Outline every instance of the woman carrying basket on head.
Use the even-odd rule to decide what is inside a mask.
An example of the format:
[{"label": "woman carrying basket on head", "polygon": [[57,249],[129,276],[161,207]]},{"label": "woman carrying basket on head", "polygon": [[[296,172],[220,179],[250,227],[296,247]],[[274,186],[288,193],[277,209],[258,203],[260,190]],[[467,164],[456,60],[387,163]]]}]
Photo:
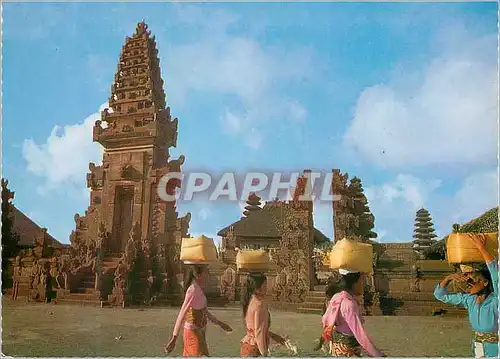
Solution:
[{"label": "woman carrying basket on head", "polygon": [[283,337],[270,331],[271,319],[267,304],[264,299],[267,291],[267,279],[265,275],[261,273],[250,273],[247,278],[247,283],[246,290],[241,301],[246,333],[245,337],[241,340],[240,357],[251,357],[268,356],[270,341],[271,339],[279,344],[283,345],[287,342]]},{"label": "woman carrying basket on head", "polygon": [[176,321],[172,336],[165,348],[165,352],[169,354],[174,350],[181,328],[183,328],[183,338],[184,344],[183,357],[192,357],[209,356],[208,346],[206,340],[206,327],[209,321],[218,326],[223,330],[230,333],[233,329],[225,323],[217,319],[214,315],[209,312],[207,305],[207,299],[204,293],[203,288],[207,285],[209,277],[209,268],[208,263],[216,258],[215,247],[212,240],[202,235],[199,239],[194,239],[190,238],[184,239],[181,248],[181,260],[190,265],[189,275],[185,284],[185,298]]},{"label": "woman carrying basket on head", "polygon": [[338,269],[341,275],[339,286],[333,287],[337,293],[333,295],[322,318],[323,332],[322,337],[322,341],[330,343],[330,355],[338,357],[360,357],[362,348],[372,357],[382,357],[386,356],[380,350],[376,348],[372,341],[367,334],[365,329],[360,306],[355,297],[363,294],[363,274],[342,269]]},{"label": "woman carrying basket on head", "polygon": [[[474,333],[473,352],[476,358],[487,357],[498,357],[499,352],[498,343],[498,263],[496,259],[488,253],[485,247],[485,237],[480,235],[474,235],[471,239],[485,261],[487,268],[479,271],[475,271],[466,274],[462,273],[453,274],[448,276],[435,288],[434,295],[440,302],[465,307],[468,311],[469,320]],[[467,293],[449,293],[447,287],[452,280],[463,281],[467,282]]]}]

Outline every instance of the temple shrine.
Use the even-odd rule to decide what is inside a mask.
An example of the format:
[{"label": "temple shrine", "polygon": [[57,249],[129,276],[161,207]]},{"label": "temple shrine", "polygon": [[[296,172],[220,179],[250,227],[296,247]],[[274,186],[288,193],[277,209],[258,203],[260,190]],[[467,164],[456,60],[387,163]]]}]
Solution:
[{"label": "temple shrine", "polygon": [[[122,304],[127,301],[138,302],[150,300],[149,295],[168,283],[163,289],[163,294],[173,290],[180,265],[175,256],[181,238],[187,235],[190,216],[178,218],[175,201],[165,202],[160,199],[157,191],[160,178],[171,171],[179,172],[185,158],[171,159],[169,149],[176,146],[178,119],[172,117],[166,103],[155,40],[145,23],[141,21],[132,36],[127,38],[122,50],[109,101],[109,107],[103,111],[93,130],[93,139],[105,148],[101,166],[90,163],[87,185],[91,190],[89,207],[84,216],[75,215],[76,229],[71,235],[71,243],[75,258],[79,265],[73,269],[75,278],[71,290],[91,291],[92,276],[96,276],[94,293],[103,301],[107,300],[111,303]],[[175,183],[168,190],[172,191],[181,183]]]}]

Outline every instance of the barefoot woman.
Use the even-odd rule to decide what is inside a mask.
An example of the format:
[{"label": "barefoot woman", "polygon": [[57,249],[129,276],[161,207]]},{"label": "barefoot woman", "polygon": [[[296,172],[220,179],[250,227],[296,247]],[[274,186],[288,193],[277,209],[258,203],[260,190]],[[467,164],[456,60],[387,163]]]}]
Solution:
[{"label": "barefoot woman", "polygon": [[247,278],[247,284],[246,291],[242,299],[242,304],[243,314],[246,331],[246,336],[241,340],[240,357],[251,357],[268,356],[270,338],[280,344],[285,344],[285,339],[278,335],[270,331],[271,319],[267,304],[264,299],[267,291],[267,279],[265,275],[260,273],[250,273]]},{"label": "barefoot woman", "polygon": [[230,333],[233,329],[228,325],[220,321],[212,314],[208,310],[206,297],[202,289],[208,281],[208,265],[195,265],[190,268],[189,276],[186,282],[186,290],[184,302],[176,321],[172,337],[165,348],[167,355],[174,350],[179,333],[182,327],[184,328],[183,335],[184,346],[183,357],[194,357],[209,356],[208,348],[206,340],[206,326],[209,321],[218,326],[223,330]]},{"label": "barefoot woman", "polygon": [[[484,238],[480,236],[474,236],[473,241],[476,247],[482,255],[487,266],[486,270],[478,271],[468,274],[453,274],[445,278],[436,288],[434,292],[435,297],[442,302],[463,307],[468,310],[470,324],[475,333],[474,334],[473,352],[476,358],[487,357],[497,357],[499,352],[498,349],[498,263],[487,251],[484,244]],[[467,294],[457,293],[450,294],[447,290],[447,286],[453,280],[463,280],[467,282]]]}]

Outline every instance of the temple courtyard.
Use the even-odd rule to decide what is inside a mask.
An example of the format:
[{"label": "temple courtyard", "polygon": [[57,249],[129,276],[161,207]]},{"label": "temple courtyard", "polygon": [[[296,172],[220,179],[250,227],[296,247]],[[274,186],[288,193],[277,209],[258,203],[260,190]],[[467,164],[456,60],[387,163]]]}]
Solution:
[{"label": "temple courtyard", "polygon": [[[142,308],[121,309],[55,304],[36,304],[3,300],[2,311],[2,351],[5,355],[30,357],[34,356],[81,357],[100,356],[147,357],[164,356],[163,345],[171,332],[177,312],[175,308]],[[430,357],[434,356],[457,357],[470,356],[472,334],[466,318],[442,317],[380,317],[366,317],[367,327],[377,345],[389,356]],[[319,329],[320,315],[315,315],[276,311],[272,312],[272,327],[275,332],[290,336],[292,342],[298,346],[300,356],[323,356],[313,352],[314,342],[320,333]],[[239,341],[243,336],[243,327],[238,308],[214,308],[213,313],[220,319],[233,326],[234,332],[230,334],[222,333],[218,328],[210,327],[208,333],[208,341],[212,356],[237,356],[239,352]],[[179,341],[173,355],[177,356],[182,354],[182,340]],[[274,350],[273,356],[288,356],[285,351]]]}]

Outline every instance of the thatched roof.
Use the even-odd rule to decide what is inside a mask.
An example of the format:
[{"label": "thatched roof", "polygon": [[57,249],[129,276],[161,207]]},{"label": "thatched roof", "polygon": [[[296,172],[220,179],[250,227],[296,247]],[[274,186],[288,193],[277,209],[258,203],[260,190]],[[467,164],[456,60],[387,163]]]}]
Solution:
[{"label": "thatched roof", "polygon": [[283,215],[281,212],[281,208],[277,206],[270,206],[266,205],[261,210],[251,213],[248,217],[244,217],[219,231],[217,235],[222,237],[226,236],[232,226],[235,236],[250,237],[281,238],[277,224],[282,221]]},{"label": "thatched roof", "polygon": [[[244,217],[219,231],[216,235],[223,237],[227,236],[229,229],[233,226],[234,235],[241,237],[245,237],[279,239],[281,236],[279,228],[279,224],[284,220],[282,210],[280,206],[266,204],[261,210],[252,212],[248,217]],[[330,239],[318,229],[314,228],[314,243],[324,243],[330,241]]]},{"label": "thatched roof", "polygon": [[[12,214],[13,226],[12,230],[19,235],[19,246],[34,246],[36,238],[42,235],[43,231],[41,227],[27,216],[20,210],[14,206],[12,206]],[[59,249],[66,247],[66,246],[58,241],[49,234],[48,233],[49,246]]]}]

